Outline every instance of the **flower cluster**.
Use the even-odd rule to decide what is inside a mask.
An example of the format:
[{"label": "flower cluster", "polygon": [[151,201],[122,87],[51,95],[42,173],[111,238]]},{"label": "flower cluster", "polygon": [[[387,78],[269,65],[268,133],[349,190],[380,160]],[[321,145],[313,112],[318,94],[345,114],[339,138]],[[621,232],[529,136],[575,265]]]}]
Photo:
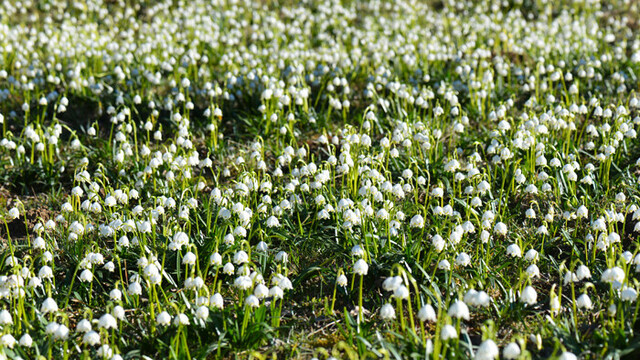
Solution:
[{"label": "flower cluster", "polygon": [[124,359],[142,352],[156,358],[195,358],[289,354],[304,357],[375,356],[496,359],[553,355],[564,359],[626,348],[638,321],[640,205],[639,149],[640,97],[636,92],[640,70],[639,4],[627,1],[446,1],[436,3],[407,1],[319,2],[157,1],[146,4],[94,0],[82,2],[5,2],[0,9],[0,156],[1,176],[0,357]]}]

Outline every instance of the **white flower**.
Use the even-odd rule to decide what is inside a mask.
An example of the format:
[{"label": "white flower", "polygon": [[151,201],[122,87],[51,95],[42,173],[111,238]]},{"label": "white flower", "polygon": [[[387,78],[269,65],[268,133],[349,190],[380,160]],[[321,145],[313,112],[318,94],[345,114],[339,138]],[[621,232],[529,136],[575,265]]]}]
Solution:
[{"label": "white flower", "polygon": [[180,313],[174,317],[174,322],[173,320],[174,325],[178,326],[179,325],[189,325],[190,323],[189,319],[184,313]]},{"label": "white flower", "polygon": [[622,291],[620,297],[623,301],[628,301],[632,302],[636,300],[638,295],[637,291],[633,288],[625,286]]},{"label": "white flower", "polygon": [[359,259],[354,265],[354,272],[359,275],[363,276],[367,274],[368,272],[368,265],[363,259]]},{"label": "white flower", "polygon": [[182,260],[182,264],[185,265],[194,265],[197,259],[195,254],[193,252],[189,251],[184,256]]},{"label": "white flower", "polygon": [[459,169],[460,168],[460,164],[456,159],[452,159],[452,160],[445,164],[444,166],[444,170],[447,172],[453,172]]},{"label": "white flower", "polygon": [[363,257],[365,254],[365,252],[363,248],[358,244],[357,244],[353,246],[351,250],[351,255],[355,257]]},{"label": "white flower", "polygon": [[0,337],[0,344],[5,347],[12,349],[15,345],[16,341],[14,337],[10,334],[5,334]]},{"label": "white flower", "polygon": [[275,255],[274,259],[276,262],[280,262],[285,263],[288,261],[288,254],[284,251],[280,251]]},{"label": "white flower", "polygon": [[446,324],[441,330],[441,339],[444,341],[451,339],[457,338],[458,336],[456,329],[452,325]]},{"label": "white flower", "polygon": [[538,277],[540,276],[540,272],[538,266],[534,264],[531,264],[526,270],[527,275],[531,278]]},{"label": "white flower", "polygon": [[238,289],[245,290],[250,289],[253,284],[252,279],[248,276],[239,276],[234,282],[234,286],[238,288]]},{"label": "white flower", "polygon": [[[232,235],[243,238],[246,237],[247,233],[247,230],[242,226],[237,226],[234,230]],[[239,215],[239,217],[245,216],[243,215]],[[247,214],[244,212],[240,213],[243,214]]]},{"label": "white flower", "polygon": [[48,298],[44,300],[41,306],[40,310],[43,314],[52,313],[58,311],[58,306],[54,299],[53,300],[50,296]]},{"label": "white flower", "polygon": [[282,289],[278,286],[276,285],[269,289],[269,296],[271,296],[275,299],[282,299],[284,295],[284,293]]},{"label": "white flower", "polygon": [[514,342],[512,342],[507,345],[503,350],[503,357],[508,360],[511,360],[516,359],[520,356],[521,352],[521,350],[519,346]]},{"label": "white flower", "polygon": [[507,228],[506,224],[502,223],[503,222],[499,222],[495,225],[494,230],[495,232],[500,235],[505,236],[507,233]]},{"label": "white flower", "polygon": [[259,300],[256,296],[252,295],[249,295],[245,300],[245,305],[249,307],[253,307],[254,308],[259,306],[260,304]]},{"label": "white flower", "polygon": [[115,264],[111,261],[109,261],[102,267],[106,270],[110,272],[114,272],[115,270]]},{"label": "white flower", "polygon": [[506,250],[507,254],[508,255],[512,257],[521,257],[522,255],[520,247],[516,244],[512,244],[508,246]]},{"label": "white flower", "polygon": [[346,275],[342,274],[341,275],[337,277],[336,282],[339,286],[344,287],[346,287],[348,279],[347,279]]},{"label": "white flower", "polygon": [[41,237],[36,237],[34,240],[32,246],[33,244],[34,249],[39,250],[45,249],[46,244],[44,239]]},{"label": "white flower", "polygon": [[196,316],[198,319],[205,320],[209,317],[209,309],[205,306],[200,306],[196,311]]},{"label": "white flower", "polygon": [[275,216],[270,216],[266,221],[266,223],[267,227],[271,228],[274,227],[278,227],[280,226],[280,222],[279,221]]},{"label": "white flower", "polygon": [[616,267],[605,270],[602,274],[601,277],[601,282],[612,283],[617,282],[621,283],[623,282],[625,278],[625,274],[623,270],[619,267]]},{"label": "white flower", "polygon": [[84,269],[80,275],[80,280],[83,282],[91,282],[93,279],[93,273],[88,269]]},{"label": "white flower", "polygon": [[531,219],[535,219],[536,215],[534,210],[530,208],[525,213],[526,218]]},{"label": "white flower", "polygon": [[110,291],[109,296],[112,301],[119,301],[121,300],[122,292],[118,289],[117,288]]},{"label": "white flower", "polygon": [[36,277],[31,277],[29,280],[28,287],[32,288],[36,288],[41,286],[42,284],[42,282],[40,278]]},{"label": "white flower", "polygon": [[23,347],[27,347],[28,348],[32,346],[33,342],[32,338],[29,334],[25,333],[20,339],[19,341],[19,345]]},{"label": "white flower", "polygon": [[113,328],[117,328],[117,322],[115,318],[110,314],[109,315],[108,313],[101,316],[98,322],[99,327],[102,328],[108,329]]},{"label": "white flower", "polygon": [[189,243],[189,239],[188,235],[184,232],[178,231],[173,236],[173,242],[181,246],[188,245]]},{"label": "white flower", "polygon": [[438,186],[431,191],[431,196],[438,198],[442,198],[444,194],[444,190]]},{"label": "white flower", "polygon": [[221,294],[217,293],[216,293],[210,297],[209,301],[212,307],[219,309],[223,309],[224,307],[224,302],[222,297]]},{"label": "white flower", "polygon": [[38,273],[38,277],[42,279],[48,279],[53,278],[53,272],[50,266],[45,265],[41,267]]},{"label": "white flower", "polygon": [[423,228],[424,226],[424,220],[422,216],[418,214],[418,215],[413,216],[411,220],[410,221],[410,226],[416,228]]},{"label": "white flower", "polygon": [[395,291],[398,287],[402,285],[403,279],[402,281],[402,277],[398,276],[392,276],[394,277],[389,277],[383,282],[382,286],[385,291]]},{"label": "white flower", "polygon": [[233,275],[235,269],[232,263],[229,262],[225,264],[223,268],[223,273],[229,275]]},{"label": "white flower", "polygon": [[55,335],[56,332],[60,325],[61,324],[59,324],[55,322],[49,322],[45,328],[45,332],[49,335]]},{"label": "white flower", "polygon": [[104,205],[108,207],[112,207],[116,205],[117,202],[116,201],[115,197],[111,196],[107,196],[104,201]]},{"label": "white flower", "polygon": [[269,289],[263,284],[257,284],[255,288],[254,289],[254,295],[259,299],[263,299],[267,297],[269,293]]},{"label": "white flower", "polygon": [[445,259],[444,259],[440,261],[438,265],[438,269],[445,270],[450,270],[451,267],[449,261]]},{"label": "white flower", "polygon": [[213,265],[218,266],[222,265],[222,258],[221,256],[217,251],[210,256],[209,261],[210,265]]},{"label": "white flower", "polygon": [[249,257],[247,253],[245,251],[241,250],[234,254],[234,262],[236,265],[240,265],[245,263],[249,261]]},{"label": "white flower", "polygon": [[14,207],[10,209],[7,214],[7,220],[9,220],[10,221],[18,218],[20,214],[18,209],[15,207]]},{"label": "white flower", "polygon": [[101,358],[112,358],[113,354],[113,351],[108,344],[103,344],[105,345],[100,346],[96,352],[97,355]]},{"label": "white flower", "polygon": [[463,252],[459,254],[458,255],[455,260],[455,264],[456,266],[465,267],[470,265],[471,263],[471,259],[469,255]]},{"label": "white flower", "polygon": [[588,210],[585,205],[581,205],[577,210],[576,212],[576,216],[579,218],[587,218],[588,216]]},{"label": "white flower", "polygon": [[465,295],[464,302],[472,306],[478,306],[485,307],[489,305],[491,301],[491,297],[484,291],[477,291],[474,289],[470,289]]},{"label": "white flower", "polygon": [[537,301],[537,294],[534,288],[530,286],[526,286],[522,291],[520,297],[520,301],[529,305],[534,305]]},{"label": "white flower", "polygon": [[576,272],[576,276],[578,280],[579,281],[591,278],[591,274],[589,269],[588,267],[584,265],[580,265],[577,269]]},{"label": "white flower", "polygon": [[499,355],[499,349],[493,340],[487,339],[480,345],[476,353],[475,358],[477,360],[491,360],[497,358]]},{"label": "white flower", "polygon": [[440,253],[445,248],[446,244],[445,240],[439,235],[437,234],[432,237],[431,241],[436,251],[436,252]]},{"label": "white flower", "polygon": [[544,225],[542,225],[537,229],[536,234],[547,235],[549,234],[548,231],[547,227]]},{"label": "white flower", "polygon": [[119,305],[117,305],[113,308],[112,313],[112,314],[116,319],[123,320],[125,319],[125,311],[123,307]]},{"label": "white flower", "polygon": [[592,222],[592,229],[595,231],[606,231],[607,226],[606,225],[604,218],[598,218]]},{"label": "white flower", "polygon": [[100,344],[100,336],[97,332],[92,330],[92,331],[87,332],[83,337],[83,343],[92,346]]},{"label": "white flower", "polygon": [[467,320],[469,320],[470,317],[469,310],[468,306],[462,301],[461,300],[457,300],[449,307],[448,314],[450,317],[455,318]]},{"label": "white flower", "polygon": [[559,360],[577,360],[577,357],[573,353],[565,351],[565,352],[562,353],[558,359]]},{"label": "white flower", "polygon": [[422,307],[418,313],[418,317],[422,322],[427,321],[434,322],[437,320],[437,316],[435,311],[431,304],[427,304]]},{"label": "white flower", "polygon": [[488,242],[489,240],[491,235],[490,234],[488,231],[484,230],[483,230],[480,235],[481,240],[483,244],[489,243]]},{"label": "white flower", "polygon": [[261,241],[257,244],[256,249],[256,250],[262,252],[266,252],[268,249],[268,244],[266,243],[267,242]]},{"label": "white flower", "polygon": [[390,320],[395,319],[396,315],[394,307],[390,304],[386,303],[388,304],[383,305],[381,309],[380,310],[380,317],[384,320]]},{"label": "white flower", "polygon": [[59,325],[55,330],[55,331],[53,334],[54,338],[57,339],[62,340],[66,340],[69,334],[69,329],[64,325]]},{"label": "white flower", "polygon": [[393,297],[400,299],[407,299],[409,296],[409,291],[406,286],[402,285],[399,285],[394,291]]},{"label": "white flower", "polygon": [[92,326],[90,321],[86,319],[82,319],[76,326],[76,331],[79,332],[85,333],[88,332],[92,330]]},{"label": "white flower", "polygon": [[132,282],[128,287],[127,291],[129,295],[141,295],[142,293],[142,287],[139,282]]},{"label": "white flower", "polygon": [[525,260],[533,262],[537,261],[539,258],[539,254],[535,249],[531,249],[527,251],[525,255]]},{"label": "white flower", "polygon": [[576,303],[577,307],[579,308],[588,309],[592,309],[593,305],[591,300],[587,294],[583,294],[577,298]]}]

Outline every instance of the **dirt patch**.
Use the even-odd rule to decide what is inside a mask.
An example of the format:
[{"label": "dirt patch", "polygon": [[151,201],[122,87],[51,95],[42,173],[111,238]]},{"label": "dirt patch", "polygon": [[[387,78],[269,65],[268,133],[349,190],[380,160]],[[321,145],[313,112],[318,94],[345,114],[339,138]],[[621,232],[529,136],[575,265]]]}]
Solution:
[{"label": "dirt patch", "polygon": [[[29,233],[31,233],[34,226],[39,222],[43,223],[53,217],[53,213],[47,208],[40,208],[38,209],[27,209],[26,214],[8,223],[9,233],[12,239],[20,239],[26,237],[27,233],[27,228],[29,229]],[[6,237],[6,226],[0,234],[1,237]]]},{"label": "dirt patch", "polygon": [[0,209],[7,211],[18,204],[18,200],[24,205],[24,212],[21,208],[20,216],[17,218],[0,227],[0,239],[5,240],[8,238],[7,233],[7,227],[12,240],[19,240],[27,237],[27,231],[31,234],[34,226],[39,222],[43,223],[50,219],[54,219],[55,215],[48,204],[48,198],[43,194],[36,196],[26,196],[20,197],[13,194],[4,188],[0,188]]}]

